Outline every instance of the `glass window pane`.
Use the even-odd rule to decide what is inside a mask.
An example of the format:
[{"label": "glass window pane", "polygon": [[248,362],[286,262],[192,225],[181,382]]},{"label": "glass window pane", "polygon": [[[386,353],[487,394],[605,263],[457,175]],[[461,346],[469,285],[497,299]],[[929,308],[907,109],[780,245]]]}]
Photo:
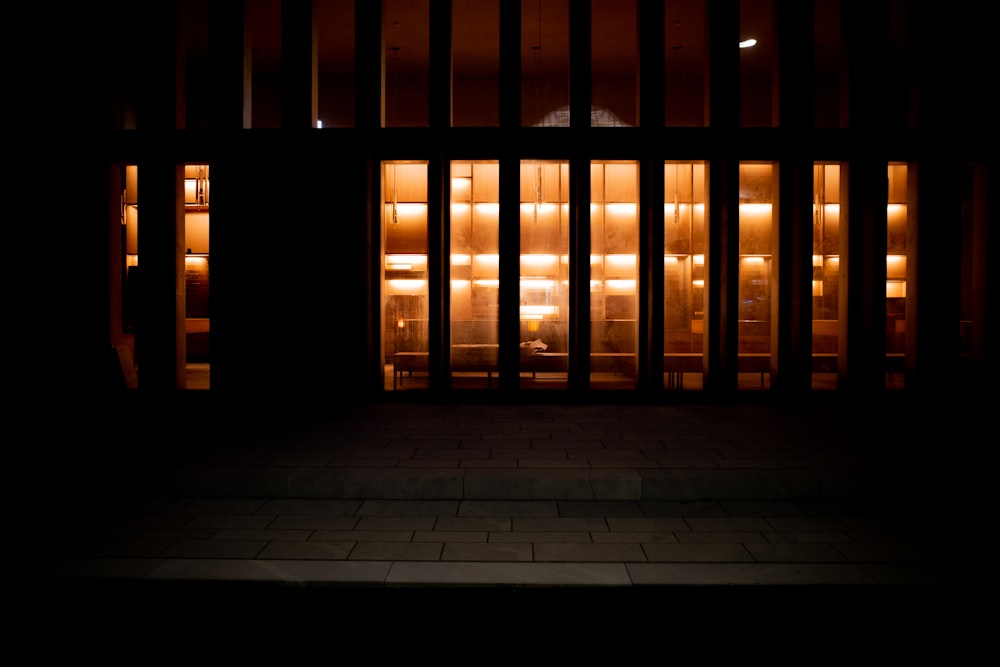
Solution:
[{"label": "glass window pane", "polygon": [[318,120],[321,127],[353,127],[355,123],[355,97],[356,93],[355,72],[354,2],[350,0],[317,0],[318,84]]},{"label": "glass window pane", "polygon": [[495,127],[499,125],[499,0],[453,0],[452,39],[452,125],[459,126]]},{"label": "glass window pane", "polygon": [[772,164],[741,163],[740,167],[738,324],[738,386],[742,389],[766,388],[770,386],[771,311],[772,291],[771,271],[772,265],[773,196],[774,190]]},{"label": "glass window pane", "polygon": [[907,225],[907,164],[889,164],[888,169],[886,287],[886,320],[887,388],[902,388],[904,378],[903,367],[906,333],[906,275],[907,253],[906,235]]},{"label": "glass window pane", "polygon": [[664,296],[664,362],[665,386],[672,389],[699,390],[703,386],[704,319],[706,294],[705,276],[706,242],[706,185],[707,171],[703,162],[665,163],[664,180],[664,238],[663,261]]},{"label": "glass window pane", "polygon": [[591,91],[592,99],[591,126],[633,126],[637,124],[638,84],[638,64],[637,13],[635,0],[592,0],[591,63]]},{"label": "glass window pane", "polygon": [[522,102],[521,117],[523,126],[569,126],[569,0],[522,0],[521,70]]},{"label": "glass window pane", "polygon": [[429,119],[429,0],[384,0],[383,35],[386,50],[384,68],[384,126],[428,126]]},{"label": "glass window pane", "polygon": [[705,97],[707,62],[705,35],[705,11],[704,0],[674,0],[666,3],[664,8],[665,62],[664,69],[665,75],[664,96],[665,114],[664,123],[668,126],[704,126],[706,122]]},{"label": "glass window pane", "polygon": [[770,127],[772,123],[772,103],[773,59],[772,0],[740,0],[740,44],[755,38],[756,44],[752,47],[740,49],[740,124],[744,127]]},{"label": "glass window pane", "polygon": [[839,327],[840,205],[840,166],[836,164],[815,164],[814,169],[814,187],[812,256],[812,389],[836,389],[838,372]]},{"label": "glass window pane", "polygon": [[564,161],[522,161],[520,168],[520,309],[521,348],[520,365],[521,386],[565,388],[568,378],[569,331],[569,164]]},{"label": "glass window pane", "polygon": [[841,52],[841,41],[840,0],[819,0],[814,3],[814,44],[815,48],[814,73],[814,111],[816,127],[831,128],[840,126]]},{"label": "glass window pane", "polygon": [[384,162],[382,171],[383,281],[383,345],[386,370],[386,389],[426,388],[429,363],[427,254],[428,234],[427,162]]},{"label": "glass window pane", "polygon": [[637,378],[638,318],[638,164],[633,161],[621,162],[594,162],[591,166],[591,247],[590,266],[591,350],[591,386],[604,388],[635,388]]},{"label": "glass window pane", "polygon": [[252,128],[281,128],[281,108],[282,90],[281,67],[282,56],[281,51],[281,2],[247,2],[246,11],[251,34],[249,38],[252,49],[251,82],[251,95],[252,103],[251,124]]},{"label": "glass window pane", "polygon": [[451,193],[450,214],[451,236],[450,254],[451,268],[451,370],[453,387],[489,388],[497,386],[498,355],[499,273],[499,163],[495,161],[453,162],[451,166]]}]

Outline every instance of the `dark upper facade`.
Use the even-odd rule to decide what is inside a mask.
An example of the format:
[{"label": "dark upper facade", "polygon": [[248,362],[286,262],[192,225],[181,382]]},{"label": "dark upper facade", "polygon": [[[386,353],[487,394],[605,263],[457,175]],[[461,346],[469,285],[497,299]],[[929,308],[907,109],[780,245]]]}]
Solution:
[{"label": "dark upper facade", "polygon": [[[995,370],[988,232],[996,223],[994,156],[986,102],[991,60],[980,10],[893,1],[816,0],[573,2],[566,0],[404,2],[188,0],[153,4],[111,2],[96,10],[71,8],[35,41],[24,92],[44,147],[28,157],[36,187],[20,215],[40,222],[42,294],[32,300],[33,324],[43,329],[41,363],[25,367],[33,393],[77,396],[132,387],[141,395],[164,396],[192,388],[191,364],[210,364],[210,394],[237,399],[331,400],[344,395],[375,398],[415,387],[435,395],[483,389],[478,395],[530,395],[548,373],[561,396],[641,397],[799,395],[824,390],[864,396],[898,388],[935,393],[953,385],[981,387]],[[468,223],[495,236],[492,249],[461,250],[461,179],[490,196],[467,200],[486,213]],[[398,230],[399,165],[417,165],[416,245]],[[542,201],[557,204],[558,247],[541,253],[533,240]],[[766,250],[749,249],[749,226],[766,209]],[[547,283],[524,266],[543,254],[561,266]],[[461,258],[495,264],[495,273],[466,280]],[[461,365],[459,352],[488,347],[487,358]],[[835,213],[837,226],[823,219],[832,247],[821,248],[818,221]],[[541,185],[547,169],[561,186],[554,200]],[[688,237],[671,236],[685,211],[690,214]],[[141,233],[129,226],[129,205],[142,210]],[[420,340],[407,349],[403,329],[419,325]],[[757,51],[738,49],[738,41],[759,34]],[[610,181],[621,173],[627,184],[613,197]],[[624,257],[630,268],[618,276],[608,266]],[[463,283],[476,292],[461,310]],[[197,197],[211,181],[211,204]],[[667,266],[687,267],[676,281]]]}]

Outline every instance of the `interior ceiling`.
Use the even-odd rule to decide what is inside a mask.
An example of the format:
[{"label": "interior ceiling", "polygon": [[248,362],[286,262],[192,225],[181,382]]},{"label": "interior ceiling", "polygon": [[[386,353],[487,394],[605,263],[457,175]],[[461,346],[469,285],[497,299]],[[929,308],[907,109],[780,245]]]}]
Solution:
[{"label": "interior ceiling", "polygon": [[[454,49],[465,73],[496,70],[497,40],[481,37],[495,35],[500,0],[451,0],[456,21]],[[569,0],[522,0],[522,53],[525,60],[538,58],[537,66],[541,71],[554,62],[564,66],[568,45],[567,21]],[[386,56],[405,70],[426,71],[428,15],[430,0],[385,0]],[[665,3],[665,32],[667,65],[680,71],[687,69],[702,71],[705,59],[704,0],[673,0]],[[592,51],[610,70],[634,67],[634,42],[620,38],[635,20],[635,3],[621,0],[592,0],[594,21]],[[332,72],[354,67],[353,0],[317,0],[320,72]],[[254,70],[277,71],[280,67],[281,39],[281,0],[246,0]],[[741,52],[741,65],[749,72],[756,69],[763,76],[770,70],[772,47],[772,0],[740,0],[740,38],[756,37],[758,46]],[[821,71],[838,67],[839,0],[815,0],[815,49],[817,69]],[[207,31],[196,26],[206,26],[204,0],[184,0],[185,10],[191,18],[183,22],[191,27],[187,47],[190,54],[207,53]]]}]

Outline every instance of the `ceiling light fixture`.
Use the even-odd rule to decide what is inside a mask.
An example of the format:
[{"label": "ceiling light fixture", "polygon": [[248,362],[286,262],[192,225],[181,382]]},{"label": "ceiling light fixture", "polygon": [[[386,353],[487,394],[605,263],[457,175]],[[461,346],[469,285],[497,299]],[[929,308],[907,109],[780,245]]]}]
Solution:
[{"label": "ceiling light fixture", "polygon": [[739,48],[743,49],[752,47],[757,44],[757,40],[753,38],[748,38],[750,39],[743,40],[739,42]]}]

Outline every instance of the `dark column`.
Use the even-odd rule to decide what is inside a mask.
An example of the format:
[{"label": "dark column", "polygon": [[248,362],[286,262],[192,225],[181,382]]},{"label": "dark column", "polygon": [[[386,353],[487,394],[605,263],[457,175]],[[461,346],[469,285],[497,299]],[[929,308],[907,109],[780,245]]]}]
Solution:
[{"label": "dark column", "polygon": [[498,359],[500,380],[499,385],[501,392],[514,396],[519,387],[520,341],[519,299],[520,295],[518,286],[520,265],[520,232],[519,204],[520,162],[518,153],[515,146],[512,150],[505,150],[500,154],[499,187],[500,196],[499,263],[499,349]]},{"label": "dark column", "polygon": [[737,377],[739,198],[739,154],[734,152],[737,147],[736,137],[739,120],[739,4],[716,0],[706,0],[706,36],[709,58],[707,114],[710,134],[709,161],[708,250],[706,260],[707,287],[709,291],[705,327],[705,391],[722,395],[735,391]]},{"label": "dark column", "polygon": [[211,111],[210,127],[214,130],[229,131],[251,127],[251,88],[252,60],[246,17],[245,0],[212,0],[209,4],[209,45],[212,76],[212,85],[208,88],[212,96],[210,103]]},{"label": "dark column", "polygon": [[[1000,176],[995,162],[977,164],[971,170],[971,214],[972,254],[971,261],[972,286],[972,363],[975,370],[972,374],[973,386],[984,390],[990,382],[995,382],[1000,368],[1000,354],[996,342],[998,333],[996,300],[1000,290],[997,279],[1000,274],[995,263],[989,263],[990,249],[990,230],[1000,229],[1000,188],[997,183]],[[996,234],[994,230],[993,237],[995,243]]]},{"label": "dark column", "polygon": [[959,375],[960,338],[956,323],[961,320],[960,300],[962,205],[958,159],[946,152],[925,159],[909,167],[907,191],[911,193],[907,219],[906,368],[905,386],[912,394],[926,396],[934,393],[950,394],[952,384]]},{"label": "dark column", "polygon": [[570,265],[569,280],[570,284],[569,353],[569,389],[580,392],[589,389],[590,375],[590,248],[591,244],[590,221],[590,201],[591,197],[590,162],[586,155],[575,154],[570,160],[569,173],[570,220],[569,247]]},{"label": "dark column", "polygon": [[184,388],[186,375],[184,325],[185,316],[183,174],[183,163],[175,153],[175,134],[182,123],[181,80],[178,74],[180,46],[177,3],[167,2],[144,8],[137,18],[137,27],[143,36],[137,57],[144,63],[137,120],[137,126],[146,139],[138,161],[139,201],[139,263],[141,278],[141,301],[136,343],[139,366],[139,389],[146,394],[158,394]]},{"label": "dark column", "polygon": [[846,54],[846,125],[852,137],[847,164],[842,167],[841,178],[842,193],[840,278],[841,282],[840,343],[838,365],[841,387],[849,394],[862,397],[882,392],[885,386],[886,318],[885,284],[886,276],[886,223],[888,156],[878,138],[885,129],[884,78],[887,67],[888,9],[885,1],[844,0],[842,5],[843,47]]},{"label": "dark column", "polygon": [[772,268],[777,291],[772,303],[772,390],[785,396],[793,397],[809,391],[811,384],[812,217],[813,161],[808,138],[813,121],[813,10],[811,4],[795,0],[777,0],[774,8],[776,51],[776,75],[773,82],[775,123],[783,137],[777,170],[777,238]]},{"label": "dark column", "polygon": [[885,386],[886,312],[885,282],[886,278],[886,213],[887,197],[886,184],[887,162],[877,150],[867,157],[852,152],[852,160],[841,168],[840,277],[841,290],[840,311],[840,339],[838,365],[840,387],[850,394],[861,397],[882,392]]},{"label": "dark column", "polygon": [[317,32],[317,9],[315,0],[281,0],[281,29],[282,129],[307,129],[315,127],[318,114],[318,55]]},{"label": "dark column", "polygon": [[384,391],[384,368],[381,315],[381,286],[379,282],[381,259],[381,168],[379,152],[374,144],[383,120],[382,90],[383,74],[382,7],[380,2],[359,2],[354,2],[355,20],[355,58],[356,76],[355,121],[355,144],[345,156],[354,156],[359,188],[358,193],[348,199],[360,207],[358,224],[363,226],[363,238],[357,238],[360,248],[363,241],[365,272],[356,274],[365,282],[361,292],[365,297],[364,308],[358,312],[363,314],[368,326],[360,326],[360,332],[365,334],[367,361],[366,386],[376,393]]},{"label": "dark column", "polygon": [[[256,357],[251,350],[239,353],[240,328],[255,325],[255,319],[240,320],[240,303],[245,298],[241,270],[253,271],[247,256],[240,251],[241,237],[246,234],[241,208],[253,202],[252,190],[244,190],[246,183],[239,172],[246,167],[243,159],[247,138],[242,130],[251,128],[251,52],[244,0],[212,0],[209,6],[209,42],[211,69],[213,74],[210,124],[212,145],[209,163],[211,188],[210,220],[211,282],[210,312],[211,390],[214,395],[229,396],[247,388],[238,375],[238,368],[256,365]],[[241,261],[248,264],[241,269]]]},{"label": "dark column", "polygon": [[639,120],[645,151],[640,158],[639,225],[639,259],[638,286],[639,294],[638,333],[638,390],[658,393],[663,387],[663,324],[664,312],[663,255],[664,237],[663,218],[664,186],[664,158],[661,139],[664,122],[664,5],[660,0],[640,0],[638,6],[638,23],[640,56],[639,97]]},{"label": "dark column", "polygon": [[450,266],[448,248],[450,236],[450,208],[447,204],[450,162],[439,152],[431,156],[428,162],[428,319],[430,385],[432,389],[447,389],[450,384]]},{"label": "dark column", "polygon": [[[907,222],[906,388],[921,395],[954,393],[953,384],[960,371],[960,339],[955,322],[961,320],[961,284],[963,211],[961,175],[963,171],[961,156],[955,149],[954,135],[968,121],[962,109],[965,105],[955,103],[966,96],[962,71],[970,66],[962,58],[966,48],[952,36],[964,41],[971,36],[961,29],[966,19],[962,12],[934,12],[928,7],[914,4],[911,8],[908,54],[916,75],[911,78],[915,88],[917,132],[923,146],[916,164],[911,163],[908,172],[909,214]],[[947,39],[949,48],[928,50],[925,44],[936,39]]]}]

